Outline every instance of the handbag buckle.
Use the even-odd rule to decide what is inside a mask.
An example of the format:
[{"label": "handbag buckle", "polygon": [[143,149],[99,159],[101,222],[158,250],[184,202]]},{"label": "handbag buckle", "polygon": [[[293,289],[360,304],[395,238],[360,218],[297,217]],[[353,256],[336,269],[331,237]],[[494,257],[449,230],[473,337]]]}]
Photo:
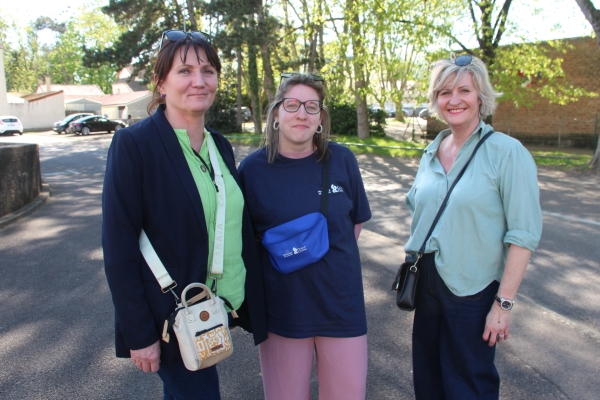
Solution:
[{"label": "handbag buckle", "polygon": [[177,288],[177,284],[174,280],[170,285],[164,288],[161,288],[161,289],[163,293],[167,293],[168,291],[172,291],[176,286]]}]

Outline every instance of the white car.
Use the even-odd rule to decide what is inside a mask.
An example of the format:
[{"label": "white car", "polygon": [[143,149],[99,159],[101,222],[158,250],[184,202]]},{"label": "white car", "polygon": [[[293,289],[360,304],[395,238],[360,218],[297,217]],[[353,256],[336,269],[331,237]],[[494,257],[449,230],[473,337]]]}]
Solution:
[{"label": "white car", "polygon": [[0,116],[0,135],[17,133],[21,135],[23,134],[23,126],[21,122],[17,117],[13,116]]}]

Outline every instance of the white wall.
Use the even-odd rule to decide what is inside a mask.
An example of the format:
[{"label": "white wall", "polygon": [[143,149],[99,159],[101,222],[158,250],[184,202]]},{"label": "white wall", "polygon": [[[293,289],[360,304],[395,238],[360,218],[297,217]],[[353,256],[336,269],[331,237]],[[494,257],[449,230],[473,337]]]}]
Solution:
[{"label": "white wall", "polygon": [[127,115],[132,115],[132,118],[137,120],[142,119],[148,116],[147,107],[152,99],[152,94],[149,95],[129,104],[127,108]]},{"label": "white wall", "polygon": [[120,119],[126,121],[128,115],[132,115],[133,120],[139,120],[144,118],[148,116],[147,107],[153,97],[150,93],[149,95],[130,103],[126,105],[124,110],[119,114],[119,105],[112,105],[102,106],[101,115],[107,114],[109,119]]},{"label": "white wall", "polygon": [[52,129],[55,122],[65,118],[64,99],[64,95],[61,91],[61,93],[34,101],[18,104],[8,103],[6,115],[12,115],[18,117],[23,124],[24,130],[43,129]]}]

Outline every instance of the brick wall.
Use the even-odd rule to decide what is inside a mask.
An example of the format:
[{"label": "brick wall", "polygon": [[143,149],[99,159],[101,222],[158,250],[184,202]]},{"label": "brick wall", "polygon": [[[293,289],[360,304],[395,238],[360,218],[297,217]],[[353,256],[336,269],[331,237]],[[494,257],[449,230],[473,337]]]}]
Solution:
[{"label": "brick wall", "polygon": [[[575,102],[563,106],[549,103],[547,99],[539,98],[537,103],[529,108],[523,107],[517,108],[510,102],[500,103],[493,116],[493,125],[495,130],[503,132],[519,139],[524,143],[539,145],[557,145],[560,133],[560,147],[581,147],[592,148],[594,144],[594,138],[596,113],[600,113],[600,97],[584,97]],[[573,47],[565,54],[550,50],[549,57],[559,57],[563,59],[562,65],[566,80],[575,86],[600,94],[600,49],[595,39],[589,38],[564,39]],[[433,123],[430,130],[431,118],[428,122],[428,137],[434,137],[440,130],[446,128],[440,123]],[[539,84],[534,80],[531,85]],[[598,128],[600,134],[600,120]]]},{"label": "brick wall", "polygon": [[[588,147],[593,147],[594,134],[596,113],[600,113],[600,97],[584,97],[575,102],[563,106],[549,103],[546,99],[540,98],[538,103],[529,108],[524,107],[516,108],[510,102],[500,103],[493,117],[494,128],[519,139],[524,143],[557,145],[560,131],[561,146]],[[595,39],[589,38],[564,39],[574,48],[567,50],[566,54],[550,51],[549,57],[559,57],[563,59],[562,65],[566,80],[575,86],[580,87],[592,92],[600,93],[600,49]]]}]

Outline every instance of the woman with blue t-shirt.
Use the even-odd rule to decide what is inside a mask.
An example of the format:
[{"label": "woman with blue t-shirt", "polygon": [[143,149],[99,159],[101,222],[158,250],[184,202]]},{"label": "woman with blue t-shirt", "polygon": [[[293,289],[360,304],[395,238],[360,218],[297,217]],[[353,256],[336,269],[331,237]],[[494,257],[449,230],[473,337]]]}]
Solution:
[{"label": "woman with blue t-shirt", "polygon": [[[357,241],[363,223],[372,217],[356,158],[346,147],[328,142],[330,118],[323,104],[324,94],[322,77],[303,74],[285,74],[277,94],[269,109],[263,147],[243,160],[239,168],[241,184],[254,226],[259,238],[266,230],[320,210],[322,189],[328,190],[329,202],[327,217],[329,250],[319,261],[287,274],[279,272],[272,266],[268,252],[261,246],[261,256],[266,294],[268,338],[259,348],[265,398],[269,400],[310,399],[310,381],[313,357],[316,352],[320,400],[346,399],[365,399],[367,368],[367,330],[360,260]],[[330,162],[330,187],[322,188],[323,166],[326,159]]]}]

